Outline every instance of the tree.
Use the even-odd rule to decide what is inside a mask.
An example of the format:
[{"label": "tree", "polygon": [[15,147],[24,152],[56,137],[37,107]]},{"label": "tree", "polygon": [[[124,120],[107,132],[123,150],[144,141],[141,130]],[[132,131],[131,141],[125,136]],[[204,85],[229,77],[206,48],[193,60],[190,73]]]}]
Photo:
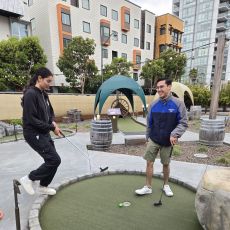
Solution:
[{"label": "tree", "polygon": [[190,85],[192,86],[188,86],[191,90],[193,94],[194,100],[194,104],[196,105],[200,105],[205,108],[206,111],[208,107],[209,107],[211,98],[211,93],[209,89],[207,87],[198,85]]},{"label": "tree", "polygon": [[194,68],[190,70],[189,75],[189,76],[191,80],[192,84],[195,84],[196,81],[198,76],[198,70],[195,68]]},{"label": "tree", "polygon": [[184,69],[186,65],[186,61],[187,59],[185,54],[179,53],[171,49],[168,49],[161,53],[160,58],[164,60],[164,64],[165,74],[166,77],[173,80],[174,81],[181,81],[181,77],[184,73]]},{"label": "tree", "polygon": [[45,65],[47,61],[46,57],[42,48],[39,43],[38,38],[34,37],[27,37],[20,40],[16,38],[11,38],[7,40],[0,41],[0,78],[1,86],[3,86],[3,89],[6,88],[13,90],[22,90],[24,86],[37,68]]},{"label": "tree", "polygon": [[82,36],[77,36],[72,39],[72,40],[64,50],[62,56],[60,56],[57,65],[59,67],[60,71],[62,71],[66,78],[66,81],[69,82],[72,87],[80,87],[82,95],[83,94],[84,94],[85,83],[87,78],[90,78],[96,75],[98,71],[94,60],[90,59],[90,56],[94,54],[96,44],[95,43],[93,39],[86,38],[85,40]]},{"label": "tree", "polygon": [[220,100],[220,105],[223,106],[224,110],[226,110],[226,106],[229,106],[230,104],[230,83],[229,83],[225,85],[224,85],[221,90],[220,93],[220,97],[219,102]]},{"label": "tree", "polygon": [[142,71],[140,77],[141,75],[141,79],[150,80],[150,91],[152,94],[153,89],[156,85],[156,82],[158,78],[164,76],[165,69],[164,68],[164,60],[162,59],[155,59],[150,61],[149,61],[142,67]]},{"label": "tree", "polygon": [[124,58],[118,57],[120,58],[113,58],[111,64],[109,64],[105,65],[105,68],[103,72],[103,80],[107,80],[109,78],[114,75],[123,75],[129,77],[130,77],[130,67],[132,66],[131,62],[129,62]]}]

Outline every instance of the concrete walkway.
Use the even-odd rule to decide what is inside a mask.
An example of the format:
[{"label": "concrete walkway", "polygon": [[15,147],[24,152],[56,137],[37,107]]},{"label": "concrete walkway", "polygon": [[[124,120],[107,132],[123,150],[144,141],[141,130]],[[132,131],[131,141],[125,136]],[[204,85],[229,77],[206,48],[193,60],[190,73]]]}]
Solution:
[{"label": "concrete walkway", "polygon": [[[15,230],[14,206],[13,189],[12,179],[18,179],[27,174],[31,170],[37,168],[42,163],[42,159],[24,141],[15,142],[0,144],[0,160],[1,164],[0,171],[0,209],[4,211],[5,216],[0,222],[0,230]],[[51,185],[55,183],[59,183],[70,177],[75,177],[89,173],[89,167],[88,162],[83,155],[65,140],[63,139],[56,139],[55,142],[56,148],[62,159],[62,163],[59,168],[54,180]],[[92,168],[92,172],[99,172],[99,167],[103,167],[108,166],[110,171],[119,170],[130,170],[145,171],[145,162],[142,157],[119,154],[108,153],[104,152],[88,151],[91,160]],[[196,188],[205,170],[206,165],[183,162],[172,161],[171,166],[171,177],[181,180]],[[28,215],[32,205],[37,196],[30,196],[21,189],[21,194],[19,197],[21,220],[21,229],[23,230],[27,229]],[[87,153],[85,145],[90,143],[89,133],[78,133],[68,138]],[[124,144],[124,136],[121,132],[113,135],[113,144]],[[183,140],[197,140],[197,134],[188,132],[183,136]],[[155,173],[161,173],[162,167],[158,159],[155,164]],[[208,166],[208,168],[215,168],[215,166]],[[133,188],[134,191],[137,188]]]}]

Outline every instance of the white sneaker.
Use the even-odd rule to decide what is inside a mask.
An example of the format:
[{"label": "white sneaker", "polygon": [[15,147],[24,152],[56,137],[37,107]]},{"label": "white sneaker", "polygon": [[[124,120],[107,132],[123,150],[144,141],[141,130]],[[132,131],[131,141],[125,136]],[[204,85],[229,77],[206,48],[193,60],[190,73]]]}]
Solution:
[{"label": "white sneaker", "polygon": [[41,186],[40,186],[38,190],[39,192],[39,193],[47,195],[55,195],[56,194],[56,190],[52,188]]},{"label": "white sneaker", "polygon": [[32,185],[33,183],[34,182],[27,177],[29,176],[25,176],[21,178],[19,179],[21,180],[19,180],[22,186],[28,194],[33,195],[35,194],[35,192]]},{"label": "white sneaker", "polygon": [[173,196],[173,194],[172,190],[171,190],[169,185],[164,185],[163,191],[164,191],[166,196],[171,197]]},{"label": "white sneaker", "polygon": [[135,193],[139,195],[151,194],[152,192],[152,188],[147,187],[149,186],[144,186],[143,188],[135,190]]}]

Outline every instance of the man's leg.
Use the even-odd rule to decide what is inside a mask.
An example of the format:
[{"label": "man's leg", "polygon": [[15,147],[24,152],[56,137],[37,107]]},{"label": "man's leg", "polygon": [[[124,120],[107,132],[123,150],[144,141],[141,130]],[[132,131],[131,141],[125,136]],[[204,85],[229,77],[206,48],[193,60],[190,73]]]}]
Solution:
[{"label": "man's leg", "polygon": [[151,161],[147,161],[146,170],[146,187],[147,185],[150,189],[151,187],[152,182],[153,170],[153,162]]},{"label": "man's leg", "polygon": [[168,184],[169,176],[170,172],[170,168],[168,163],[167,165],[163,165],[163,172],[164,180],[164,184]]}]

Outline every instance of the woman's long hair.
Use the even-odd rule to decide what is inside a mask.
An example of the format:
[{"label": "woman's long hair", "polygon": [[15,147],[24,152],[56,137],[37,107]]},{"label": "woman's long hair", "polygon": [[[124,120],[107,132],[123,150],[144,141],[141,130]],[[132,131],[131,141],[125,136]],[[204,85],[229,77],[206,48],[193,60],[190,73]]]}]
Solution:
[{"label": "woman's long hair", "polygon": [[[48,78],[49,76],[53,76],[52,72],[49,69],[45,67],[40,67],[42,68],[37,69],[35,73],[29,81],[27,85],[25,87],[23,91],[23,95],[24,95],[28,89],[35,86],[39,76],[42,78]],[[23,107],[23,104],[24,96],[22,97],[21,101],[22,100],[21,104]]]}]

